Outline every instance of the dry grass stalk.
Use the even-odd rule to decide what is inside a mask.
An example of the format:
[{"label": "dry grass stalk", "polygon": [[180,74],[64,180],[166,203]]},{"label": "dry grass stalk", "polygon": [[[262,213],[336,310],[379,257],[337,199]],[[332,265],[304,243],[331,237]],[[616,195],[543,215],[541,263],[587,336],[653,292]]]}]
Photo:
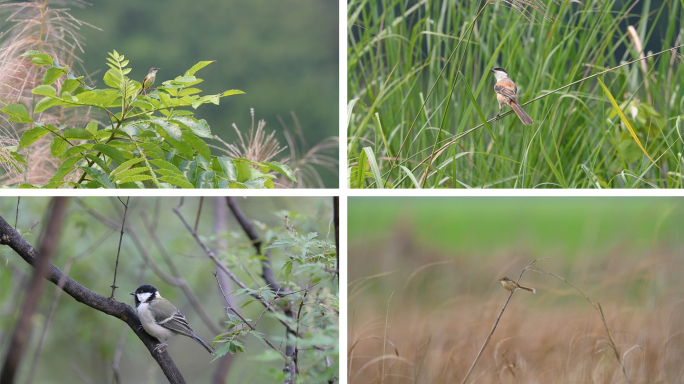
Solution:
[{"label": "dry grass stalk", "polygon": [[[684,303],[680,299],[679,279],[684,263],[674,249],[654,250],[649,258],[626,257],[623,247],[617,246],[613,251],[594,262],[590,256],[563,268],[592,289],[577,296],[574,287],[534,281],[540,295],[527,296],[516,305],[507,308],[490,341],[496,347],[481,355],[478,368],[471,373],[470,382],[494,382],[503,384],[563,382],[621,383],[626,382],[663,384],[677,381],[684,376],[684,334],[680,331],[684,318]],[[466,258],[438,268],[424,268],[404,291],[406,280],[416,269],[446,256],[438,252],[394,249],[397,237],[389,236],[387,244],[369,247],[364,240],[361,253],[376,256],[371,260],[351,262],[349,292],[350,327],[348,356],[348,383],[423,383],[442,384],[460,382],[468,370],[472,356],[484,342],[482,338],[491,328],[489,321],[501,308],[502,289],[498,281],[486,280],[492,276],[499,276],[519,260],[508,251],[502,251],[499,257],[486,264]],[[394,307],[385,326],[386,313],[381,304],[392,291],[404,293],[393,299]],[[587,307],[577,297],[589,298],[592,292],[601,292],[602,305]],[[390,371],[381,369],[381,358],[394,365]],[[375,273],[389,268],[401,268],[390,273]],[[361,277],[363,272],[371,270],[374,276]],[[383,352],[384,333],[389,348]],[[596,312],[601,318],[600,324],[595,321]]]},{"label": "dry grass stalk", "polygon": [[[473,369],[480,358],[483,352],[490,340],[507,306],[515,291],[514,289],[510,293],[495,322],[491,330],[471,366],[467,373],[462,381],[462,384],[465,384],[467,380],[471,374]],[[540,260],[547,259],[549,258],[542,258],[534,260],[525,267],[521,272],[518,279],[517,278],[516,283],[519,283],[520,280],[525,271],[529,269],[530,266]]]}]

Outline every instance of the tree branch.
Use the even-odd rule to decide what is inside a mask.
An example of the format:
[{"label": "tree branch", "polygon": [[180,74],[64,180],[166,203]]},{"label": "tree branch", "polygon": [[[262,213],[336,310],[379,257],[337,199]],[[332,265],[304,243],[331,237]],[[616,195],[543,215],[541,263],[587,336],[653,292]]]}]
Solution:
[{"label": "tree branch", "polygon": [[127,197],[127,202],[124,204],[120,197],[118,198],[120,202],[124,205],[124,212],[121,227],[120,235],[119,244],[117,252],[117,256],[115,266],[114,276],[113,283],[111,287],[112,291],[110,299],[115,300],[114,294],[115,290],[119,286],[116,286],[116,279],[118,268],[121,245],[124,233],[125,224],[130,197]]},{"label": "tree branch", "polygon": [[[182,215],[179,210],[183,202],[181,197],[181,201],[177,207],[173,208],[173,210],[196,241],[210,258],[214,261],[215,265],[222,271],[234,282],[242,289],[249,289],[249,287],[243,282],[218,259],[216,255],[204,242],[197,233],[194,233],[192,228]],[[272,306],[264,297],[257,293],[250,293],[251,296],[255,298],[270,311],[275,313],[278,310]],[[294,332],[294,328],[289,324],[281,319],[277,320],[288,329]]]},{"label": "tree branch", "polygon": [[[256,255],[261,255],[261,249],[262,241],[255,229],[253,223],[249,220],[236,202],[234,197],[226,196],[226,202],[236,219],[252,242],[256,250]],[[288,340],[285,355],[289,358],[283,371],[289,375],[285,383],[293,383],[296,376],[296,368],[294,363],[295,353],[295,344],[288,339],[298,334],[298,330],[295,330],[288,326],[286,335]],[[262,277],[275,295],[276,297],[280,291],[279,285],[275,279],[273,274],[270,256],[270,249],[264,254],[265,258],[262,264]],[[296,316],[291,307],[287,307],[284,311],[284,315],[296,322]]]},{"label": "tree branch", "polygon": [[[154,348],[158,344],[158,340],[149,335],[144,331],[135,311],[131,306],[102,296],[84,287],[63,273],[59,268],[52,264],[48,264],[45,278],[55,284],[59,284],[60,280],[64,281],[63,290],[77,301],[106,314],[117,318],[126,323],[138,336],[158,364],[170,383],[185,383],[184,379],[166,350],[162,353],[155,352]],[[38,251],[30,244],[0,216],[0,244],[9,246],[28,263],[35,267],[38,260]]]},{"label": "tree branch", "polygon": [[[66,197],[57,197],[52,200],[50,216],[41,245],[41,257],[35,256],[32,264],[35,270],[27,288],[27,293],[8,348],[6,358],[0,373],[0,383],[13,383],[29,338],[31,325],[31,318],[35,310],[42,291],[43,279],[48,269],[49,261],[53,254],[58,242],[66,201]],[[5,222],[10,230],[17,232],[12,228]]]}]

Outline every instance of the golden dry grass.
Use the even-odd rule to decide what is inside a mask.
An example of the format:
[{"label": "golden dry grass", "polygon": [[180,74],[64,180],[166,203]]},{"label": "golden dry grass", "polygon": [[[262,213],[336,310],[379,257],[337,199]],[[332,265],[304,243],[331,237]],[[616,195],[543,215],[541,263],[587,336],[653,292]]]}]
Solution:
[{"label": "golden dry grass", "polygon": [[[490,341],[467,383],[684,383],[684,287],[680,276],[684,270],[682,251],[656,245],[653,250],[640,254],[618,247],[604,255],[586,254],[571,260],[558,256],[534,265],[564,277],[584,291],[594,302],[601,303],[608,325],[630,381],[625,378],[597,310],[573,288],[552,276],[527,271],[520,284],[536,288],[538,294],[516,291]],[[411,236],[400,229],[382,245],[350,246],[348,364],[348,383],[461,383],[508,296],[497,280],[504,275],[515,279],[525,265],[540,255],[528,256],[526,250],[503,250],[497,255],[480,259],[472,256],[443,254],[438,251],[420,249],[411,240]]]}]

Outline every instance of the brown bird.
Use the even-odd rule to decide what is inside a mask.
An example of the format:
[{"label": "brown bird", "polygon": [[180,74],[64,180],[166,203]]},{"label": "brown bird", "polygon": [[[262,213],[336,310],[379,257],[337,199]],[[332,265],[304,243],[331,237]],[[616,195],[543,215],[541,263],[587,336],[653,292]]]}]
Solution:
[{"label": "brown bird", "polygon": [[517,97],[517,86],[510,78],[507,72],[502,68],[495,68],[489,71],[493,72],[497,81],[494,87],[494,89],[497,95],[497,99],[499,106],[499,112],[497,115],[497,119],[498,119],[504,104],[510,106],[524,125],[532,125],[533,121],[518,104]]},{"label": "brown bird", "polygon": [[521,286],[516,282],[506,277],[500,279],[500,281],[505,289],[509,291],[513,291],[516,289],[520,289],[528,291],[536,294],[536,290],[534,288],[530,288]]}]

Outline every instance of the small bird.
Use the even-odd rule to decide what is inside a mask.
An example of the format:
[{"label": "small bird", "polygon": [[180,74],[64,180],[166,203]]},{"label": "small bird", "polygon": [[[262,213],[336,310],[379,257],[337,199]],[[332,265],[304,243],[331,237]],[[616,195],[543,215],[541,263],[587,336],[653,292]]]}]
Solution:
[{"label": "small bird", "polygon": [[509,291],[513,291],[516,289],[522,289],[536,294],[536,290],[534,288],[530,288],[521,286],[516,282],[506,277],[500,279],[500,281],[505,289]]},{"label": "small bird", "polygon": [[524,125],[532,125],[533,121],[518,104],[517,97],[517,86],[510,78],[507,72],[502,68],[496,68],[489,70],[495,74],[494,75],[497,81],[494,87],[494,89],[497,95],[497,99],[499,106],[499,111],[496,117],[498,120],[503,106],[505,104],[510,106]]},{"label": "small bird", "polygon": [[137,93],[139,94],[148,89],[152,86],[156,79],[156,75],[157,71],[161,69],[161,68],[152,67],[142,82],[142,86],[139,92]]},{"label": "small bird", "polygon": [[142,285],[135,291],[129,293],[135,297],[135,304],[137,312],[143,327],[146,332],[161,342],[153,349],[156,351],[167,345],[166,341],[175,334],[180,334],[191,338],[195,340],[199,343],[213,355],[214,352],[210,344],[195,334],[190,327],[184,315],[172,304],[167,300],[161,297],[156,288],[150,285]]}]

